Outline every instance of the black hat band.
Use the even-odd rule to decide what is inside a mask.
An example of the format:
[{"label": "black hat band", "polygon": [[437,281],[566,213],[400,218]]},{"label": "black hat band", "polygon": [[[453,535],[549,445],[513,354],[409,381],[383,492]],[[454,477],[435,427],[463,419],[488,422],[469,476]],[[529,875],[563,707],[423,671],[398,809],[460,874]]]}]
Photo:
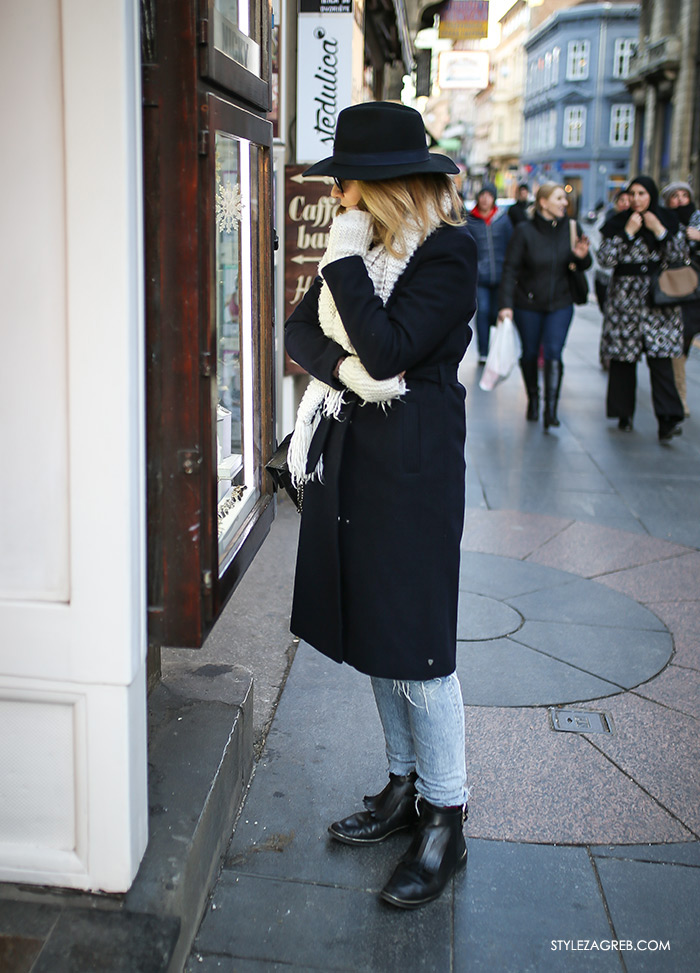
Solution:
[{"label": "black hat band", "polygon": [[410,151],[402,150],[391,152],[372,153],[346,152],[335,150],[332,157],[334,163],[350,165],[375,165],[390,164],[394,162],[409,164],[426,161],[431,156],[427,149]]}]

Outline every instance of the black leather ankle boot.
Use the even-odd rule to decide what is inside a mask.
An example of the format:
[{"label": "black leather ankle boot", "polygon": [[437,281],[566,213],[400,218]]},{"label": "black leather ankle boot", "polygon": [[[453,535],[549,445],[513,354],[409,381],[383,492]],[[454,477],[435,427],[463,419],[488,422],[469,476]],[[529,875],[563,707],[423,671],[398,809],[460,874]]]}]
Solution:
[{"label": "black leather ankle boot", "polygon": [[561,361],[551,360],[546,360],[544,364],[545,392],[545,402],[544,425],[545,430],[550,427],[557,427],[561,425],[557,415],[557,410],[563,372],[563,367]]},{"label": "black leather ankle boot", "polygon": [[539,387],[538,366],[537,359],[520,359],[520,366],[528,398],[528,404],[525,418],[529,421],[537,421],[539,416]]},{"label": "black leather ankle boot", "polygon": [[439,896],[458,869],[466,864],[467,850],[462,828],[466,817],[466,807],[437,807],[421,798],[419,806],[420,817],[417,831],[407,852],[396,868],[392,876],[380,894],[381,898],[392,905],[404,908],[415,908],[433,900]]},{"label": "black leather ankle boot", "polygon": [[351,844],[367,844],[380,842],[394,833],[414,826],[418,820],[418,813],[416,807],[415,772],[405,776],[391,775],[389,782],[379,794],[365,797],[363,802],[368,810],[356,813],[340,821],[332,823],[328,829],[332,837],[341,842]]}]

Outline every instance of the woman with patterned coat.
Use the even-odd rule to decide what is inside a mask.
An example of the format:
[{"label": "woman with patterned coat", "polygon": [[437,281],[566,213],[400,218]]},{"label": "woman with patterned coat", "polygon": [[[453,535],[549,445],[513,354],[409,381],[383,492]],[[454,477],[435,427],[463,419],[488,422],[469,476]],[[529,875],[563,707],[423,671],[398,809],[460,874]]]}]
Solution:
[{"label": "woman with patterned coat", "polygon": [[653,407],[657,418],[659,441],[667,442],[680,433],[684,412],[674,379],[672,360],[683,352],[683,325],[679,306],[655,306],[650,302],[654,275],[664,263],[684,262],[688,256],[687,242],[674,215],[660,206],[658,188],[650,177],[639,176],[627,187],[631,202],[630,209],[617,214],[603,226],[598,258],[601,266],[614,270],[606,300],[600,355],[610,361],[607,401],[608,418],[617,418],[620,430],[628,432],[632,430],[636,393],[636,363],[645,353],[650,373]]}]

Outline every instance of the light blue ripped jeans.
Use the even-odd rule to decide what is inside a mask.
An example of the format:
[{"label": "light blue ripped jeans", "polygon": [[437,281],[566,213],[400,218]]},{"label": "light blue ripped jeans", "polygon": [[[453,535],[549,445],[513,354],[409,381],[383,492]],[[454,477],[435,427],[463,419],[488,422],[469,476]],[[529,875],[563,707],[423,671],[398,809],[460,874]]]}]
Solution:
[{"label": "light blue ripped jeans", "polygon": [[416,789],[431,804],[442,807],[462,805],[467,801],[464,712],[461,688],[455,672],[448,676],[425,681],[404,681],[371,677],[371,682],[384,732],[390,773],[403,776],[415,770],[417,774]]}]

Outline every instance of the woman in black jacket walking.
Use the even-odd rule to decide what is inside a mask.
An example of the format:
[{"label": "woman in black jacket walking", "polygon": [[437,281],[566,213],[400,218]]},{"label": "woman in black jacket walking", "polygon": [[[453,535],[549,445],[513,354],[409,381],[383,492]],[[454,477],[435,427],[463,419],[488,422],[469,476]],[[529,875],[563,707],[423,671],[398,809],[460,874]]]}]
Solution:
[{"label": "woman in black jacket walking", "polygon": [[412,109],[393,103],[366,103],[345,109],[339,115],[333,156],[306,171],[335,177],[332,195],[341,201],[317,280],[284,326],[288,354],[314,376],[302,400],[288,454],[293,480],[305,486],[291,625],[294,633],[337,662],[346,662],[370,676],[386,742],[390,781],[379,794],[365,798],[365,809],[330,825],[331,838],[352,845],[372,845],[401,830],[414,829],[414,840],[380,895],[390,904],[410,909],[436,898],[467,856],[462,826],[466,815],[466,779],[463,702],[455,669],[460,547],[465,497],[465,391],[457,379],[457,369],[472,336],[468,323],[475,310],[476,248],[461,220],[460,200],[447,173],[458,171],[449,158],[428,153],[422,117]]},{"label": "woman in black jacket walking", "polygon": [[528,398],[527,420],[537,421],[539,413],[538,357],[540,346],[544,347],[545,408],[544,413],[544,427],[559,426],[557,408],[563,372],[561,356],[573,314],[573,304],[569,281],[569,265],[573,263],[581,271],[591,266],[588,237],[584,236],[579,225],[575,224],[576,240],[572,249],[570,221],[566,217],[568,199],[564,188],[554,183],[545,183],[537,191],[533,218],[519,223],[516,227],[507,250],[501,283],[499,321],[512,316],[522,341],[521,369]]}]

